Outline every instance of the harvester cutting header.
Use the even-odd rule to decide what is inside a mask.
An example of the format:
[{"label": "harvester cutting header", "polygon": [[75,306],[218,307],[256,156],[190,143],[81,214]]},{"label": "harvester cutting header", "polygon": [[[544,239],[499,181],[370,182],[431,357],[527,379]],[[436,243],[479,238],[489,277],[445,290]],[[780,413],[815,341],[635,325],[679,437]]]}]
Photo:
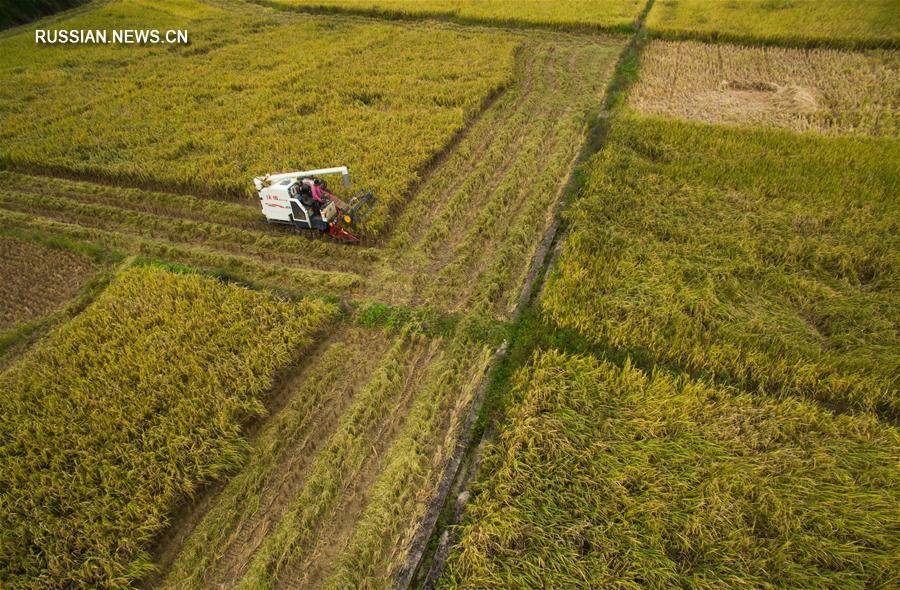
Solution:
[{"label": "harvester cutting header", "polygon": [[273,174],[255,178],[254,183],[260,199],[262,211],[267,222],[285,224],[299,230],[312,230],[322,235],[327,235],[345,242],[354,243],[360,240],[348,231],[347,227],[362,222],[376,201],[370,191],[359,195],[346,202],[329,191],[326,182],[318,177],[341,173],[345,189],[350,184],[348,168],[342,167],[296,172]]}]

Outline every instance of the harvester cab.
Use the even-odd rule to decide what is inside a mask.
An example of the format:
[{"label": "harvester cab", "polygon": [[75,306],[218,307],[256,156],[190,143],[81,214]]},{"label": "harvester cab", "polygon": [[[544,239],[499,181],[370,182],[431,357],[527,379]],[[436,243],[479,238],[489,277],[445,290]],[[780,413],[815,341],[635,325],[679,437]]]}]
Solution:
[{"label": "harvester cab", "polygon": [[326,182],[319,177],[335,174],[341,174],[345,189],[350,184],[348,168],[339,167],[298,172],[273,174],[255,178],[254,183],[260,200],[262,212],[267,222],[288,225],[298,230],[306,230],[329,236],[343,242],[354,243],[360,240],[347,229],[352,226],[360,224],[368,215],[376,200],[371,192],[364,192],[346,202],[329,191]]}]

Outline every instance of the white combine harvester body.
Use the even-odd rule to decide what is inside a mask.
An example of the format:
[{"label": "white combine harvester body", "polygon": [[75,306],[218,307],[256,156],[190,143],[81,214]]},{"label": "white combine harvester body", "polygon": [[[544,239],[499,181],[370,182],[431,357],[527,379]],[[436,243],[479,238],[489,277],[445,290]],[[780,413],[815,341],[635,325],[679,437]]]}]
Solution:
[{"label": "white combine harvester body", "polygon": [[286,173],[273,174],[254,178],[254,184],[259,196],[262,212],[267,222],[286,224],[298,229],[314,230],[348,242],[355,242],[359,240],[347,231],[344,226],[360,221],[375,201],[374,197],[369,193],[356,197],[348,204],[327,190],[325,183],[320,180],[320,176],[335,174],[342,174],[344,188],[350,185],[348,167],[337,167]]},{"label": "white combine harvester body", "polygon": [[[258,192],[261,203],[262,212],[268,221],[272,222],[309,224],[308,228],[314,228],[310,221],[312,213],[300,200],[301,179],[341,173],[345,187],[350,185],[348,167],[331,168],[297,172],[275,174],[255,178],[254,183]],[[336,207],[328,207],[333,210],[336,216]],[[325,220],[330,222],[334,218]]]}]

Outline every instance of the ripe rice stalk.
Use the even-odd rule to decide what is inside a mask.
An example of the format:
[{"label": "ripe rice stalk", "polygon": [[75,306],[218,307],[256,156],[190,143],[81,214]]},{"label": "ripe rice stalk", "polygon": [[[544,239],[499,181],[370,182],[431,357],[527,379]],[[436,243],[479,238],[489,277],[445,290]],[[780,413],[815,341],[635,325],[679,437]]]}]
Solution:
[{"label": "ripe rice stalk", "polygon": [[900,17],[900,8],[894,0],[750,0],[731,2],[719,0],[655,0],[645,24],[652,35],[678,39],[692,39],[704,41],[730,41],[745,44],[777,44],[795,46],[819,46],[853,48],[900,47],[900,34],[896,25]]},{"label": "ripe rice stalk", "polygon": [[789,398],[780,400],[693,380],[683,374],[645,373],[626,362],[624,366],[554,351],[539,351],[512,379],[512,400],[495,444],[489,447],[455,544],[439,588],[556,588],[836,588],[861,589],[889,585],[895,577],[900,473],[896,462],[900,439],[897,429],[869,416],[836,416],[808,401]]},{"label": "ripe rice stalk", "polygon": [[455,438],[461,421],[484,374],[492,351],[486,346],[477,346],[459,337],[451,343],[442,360],[431,365],[399,436],[383,459],[378,480],[373,484],[370,499],[354,529],[351,537],[337,558],[331,560],[329,573],[321,587],[328,589],[389,587],[406,555],[414,534],[440,479],[440,470],[455,447]]},{"label": "ripe rice stalk", "polygon": [[5,410],[0,417],[0,575],[4,586],[21,587],[43,578],[63,586],[125,588],[152,568],[144,547],[163,527],[176,504],[204,482],[219,478],[244,461],[241,422],[265,412],[262,402],[276,371],[312,342],[316,330],[336,314],[336,306],[309,299],[295,303],[197,275],[177,274],[146,266],[127,270],[82,314],[55,332],[0,375],[0,395]]},{"label": "ripe rice stalk", "polygon": [[[573,161],[583,145],[592,109],[596,109],[623,44],[619,40],[569,39],[528,42],[517,55],[516,82],[477,120],[439,168],[428,177],[397,222],[387,246],[393,252],[373,274],[371,284],[378,297],[405,301],[457,312],[488,314],[505,318],[515,306],[531,260],[545,231],[550,225]],[[410,275],[410,267],[422,270]]]},{"label": "ripe rice stalk", "polygon": [[900,415],[898,338],[900,251],[897,228],[900,150],[896,139],[826,137],[781,131],[735,129],[675,121],[625,117],[611,130],[608,146],[592,159],[584,192],[568,215],[572,230],[565,243],[557,270],[550,280],[542,306],[547,317],[560,326],[573,329],[600,346],[622,349],[764,393],[817,399],[836,411],[872,411],[894,421]]},{"label": "ripe rice stalk", "polygon": [[297,235],[267,228],[257,219],[259,226],[255,231],[237,228],[227,225],[162,216],[130,210],[117,206],[86,203],[65,198],[30,193],[8,192],[0,189],[0,208],[49,217],[65,223],[77,223],[83,226],[127,233],[154,239],[189,245],[200,243],[205,247],[240,255],[253,255],[269,263],[293,267],[299,266],[317,270],[359,272],[369,263],[353,259],[371,259],[377,254],[372,250],[345,248],[340,257],[325,256],[341,246],[316,239],[298,239]]},{"label": "ripe rice stalk", "polygon": [[318,454],[312,467],[296,497],[291,502],[291,507],[254,555],[236,588],[254,590],[274,587],[285,570],[302,557],[326,520],[335,516],[333,511],[339,506],[346,494],[352,493],[352,483],[369,461],[378,461],[374,454],[377,438],[390,422],[397,419],[405,421],[407,406],[420,376],[419,369],[426,368],[442,355],[440,340],[429,341],[416,333],[399,339],[384,357],[370,380],[341,419],[337,430]]},{"label": "ripe rice stalk", "polygon": [[223,556],[232,551],[242,556],[252,551],[253,536],[245,535],[245,530],[253,530],[263,523],[277,522],[290,504],[284,502],[285,480],[303,475],[297,454],[311,454],[321,442],[310,438],[324,435],[316,430],[326,416],[350,402],[388,349],[389,341],[384,333],[355,328],[338,337],[321,356],[301,361],[309,364],[284,409],[272,417],[258,437],[253,441],[246,466],[229,481],[199,525],[192,531],[160,587],[184,590],[207,587],[223,575]]},{"label": "ripe rice stalk", "polygon": [[298,294],[321,295],[337,295],[346,294],[361,284],[362,278],[354,274],[284,266],[279,264],[268,264],[253,258],[240,255],[217,252],[201,245],[186,245],[144,238],[137,235],[91,228],[60,222],[48,218],[0,209],[0,228],[4,227],[22,229],[60,237],[89,246],[99,246],[111,251],[128,253],[190,266],[218,273],[223,273],[248,282]]},{"label": "ripe rice stalk", "polygon": [[645,4],[643,0],[275,0],[274,4],[305,10],[332,11],[391,17],[430,17],[442,18],[464,23],[483,23],[499,25],[539,25],[562,29],[587,30],[611,30],[630,33]]}]

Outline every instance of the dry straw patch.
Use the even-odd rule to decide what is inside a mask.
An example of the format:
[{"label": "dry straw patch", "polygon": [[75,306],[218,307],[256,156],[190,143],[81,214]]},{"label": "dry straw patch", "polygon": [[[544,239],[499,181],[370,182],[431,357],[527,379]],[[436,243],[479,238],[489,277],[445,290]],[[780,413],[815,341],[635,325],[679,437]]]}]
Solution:
[{"label": "dry straw patch", "polygon": [[642,59],[642,75],[631,96],[631,105],[644,114],[668,116],[714,123],[745,124],[781,127],[799,131],[811,130],[828,133],[849,133],[896,137],[900,107],[900,62],[896,53],[887,51],[850,52],[821,49],[813,50],[715,45],[692,42],[655,41],[649,45]]},{"label": "dry straw patch", "polygon": [[47,248],[37,244],[12,238],[0,238],[0,275],[3,279],[0,283],[0,331],[21,323],[36,319],[56,309],[66,301],[75,296],[96,267],[89,258],[70,252]]}]

